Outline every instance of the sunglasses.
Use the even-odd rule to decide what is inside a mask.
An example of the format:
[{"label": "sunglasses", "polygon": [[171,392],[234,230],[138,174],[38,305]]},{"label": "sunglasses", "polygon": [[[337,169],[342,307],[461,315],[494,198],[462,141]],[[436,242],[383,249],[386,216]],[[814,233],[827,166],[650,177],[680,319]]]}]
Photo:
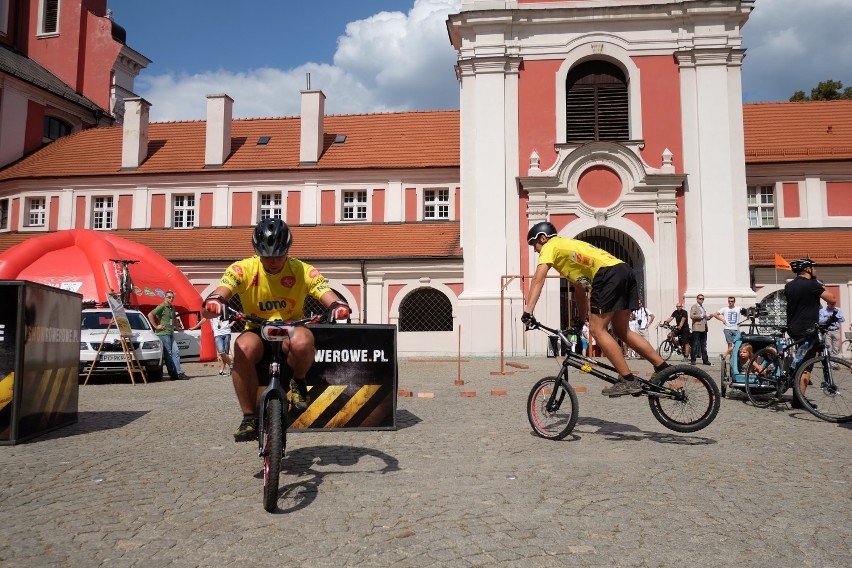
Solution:
[{"label": "sunglasses", "polygon": [[702,300],[702,301],[706,298],[702,297],[697,297],[697,300]]}]

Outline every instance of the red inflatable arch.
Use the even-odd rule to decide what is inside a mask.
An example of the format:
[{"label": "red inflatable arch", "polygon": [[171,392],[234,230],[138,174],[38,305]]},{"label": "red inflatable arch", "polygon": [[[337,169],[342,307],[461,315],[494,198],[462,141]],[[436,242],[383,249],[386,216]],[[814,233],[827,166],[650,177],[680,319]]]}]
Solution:
[{"label": "red inflatable arch", "polygon": [[[111,259],[134,260],[139,262],[128,266],[134,288],[129,302],[146,314],[163,300],[164,292],[170,289],[176,292],[175,306],[178,312],[197,311],[201,308],[201,298],[198,292],[178,268],[148,247],[104,232],[81,229],[71,229],[32,238],[0,254],[0,279],[33,281],[73,291],[82,295],[84,301],[106,302],[106,293],[119,290],[117,267]],[[202,327],[200,361],[211,361],[217,358],[211,326],[205,323]],[[184,321],[184,325],[195,323]]]}]

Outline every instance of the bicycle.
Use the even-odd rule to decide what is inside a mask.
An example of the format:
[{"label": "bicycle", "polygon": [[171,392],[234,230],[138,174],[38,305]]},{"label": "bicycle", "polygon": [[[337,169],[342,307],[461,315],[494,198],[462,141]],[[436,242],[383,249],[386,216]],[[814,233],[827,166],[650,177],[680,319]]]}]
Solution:
[{"label": "bicycle", "polygon": [[839,353],[841,354],[848,351],[850,353],[849,357],[852,357],[852,332],[845,332],[845,339],[841,343]]},{"label": "bicycle", "polygon": [[[818,326],[814,335],[795,341],[784,341],[781,336],[774,346],[766,347],[756,352],[748,362],[745,372],[744,389],[749,401],[756,407],[766,408],[782,400],[782,394],[792,387],[796,399],[813,415],[828,422],[843,423],[852,421],[852,363],[831,355],[825,340],[827,329],[834,322],[830,320]],[[805,361],[796,362],[794,354],[800,349],[806,351],[815,338],[822,353]],[[805,396],[806,392],[811,398]]]},{"label": "bicycle", "polygon": [[667,336],[659,345],[657,349],[658,354],[665,360],[668,361],[673,354],[684,356],[684,349],[680,342],[680,336],[681,330],[665,322],[662,322],[657,326],[669,330]]},{"label": "bicycle", "polygon": [[[269,364],[269,384],[261,394],[258,403],[258,456],[263,458],[263,472],[264,478],[263,501],[264,509],[268,512],[274,511],[277,505],[281,464],[286,447],[286,430],[289,416],[287,392],[282,385],[281,368],[290,371],[286,364],[282,365],[281,349],[274,349]],[[250,322],[260,325],[261,337],[265,340],[278,343],[288,338],[295,327],[321,322],[322,316],[314,315],[300,319],[287,321],[277,320],[267,320],[238,311],[225,304],[222,319],[231,319],[244,323]]]},{"label": "bicycle", "polygon": [[133,286],[128,266],[140,262],[136,260],[110,259],[114,264],[119,291],[119,296],[123,306],[130,306],[130,295],[133,290]]},{"label": "bicycle", "polygon": [[[575,353],[574,344],[562,331],[550,328],[532,319],[526,326],[526,330],[538,329],[559,340],[567,349],[558,374],[539,380],[533,387],[528,398],[527,409],[528,420],[536,434],[546,439],[561,440],[571,433],[578,420],[578,400],[574,389],[569,382],[569,368],[574,368],[611,384],[620,381],[614,367]],[[708,426],[717,416],[720,406],[720,393],[715,381],[704,371],[690,365],[674,365],[661,371],[648,380],[637,377],[642,386],[642,392],[631,396],[647,396],[651,412],[660,423],[671,430],[686,433],[698,431]],[[611,372],[607,373],[598,369],[602,368]]]}]

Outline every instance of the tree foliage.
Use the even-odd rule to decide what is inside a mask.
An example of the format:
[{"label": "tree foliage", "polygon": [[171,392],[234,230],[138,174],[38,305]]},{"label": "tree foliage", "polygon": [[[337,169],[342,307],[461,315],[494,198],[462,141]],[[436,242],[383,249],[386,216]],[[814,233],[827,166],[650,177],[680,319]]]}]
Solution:
[{"label": "tree foliage", "polygon": [[806,95],[804,91],[796,91],[789,99],[790,102],[806,101],[820,101],[846,99],[852,99],[852,87],[843,88],[842,82],[829,79],[821,82],[811,90],[810,96]]}]

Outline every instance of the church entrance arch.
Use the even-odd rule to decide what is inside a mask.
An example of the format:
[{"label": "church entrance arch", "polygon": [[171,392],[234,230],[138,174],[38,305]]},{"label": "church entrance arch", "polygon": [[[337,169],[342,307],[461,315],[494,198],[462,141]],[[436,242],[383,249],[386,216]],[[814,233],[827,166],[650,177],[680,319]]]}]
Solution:
[{"label": "church entrance arch", "polygon": [[[587,242],[610,253],[617,258],[624,261],[633,268],[639,288],[639,296],[646,304],[645,257],[638,243],[627,234],[619,230],[607,227],[595,227],[584,231],[573,238]],[[561,280],[560,309],[563,327],[570,323],[565,315],[569,313],[566,305],[570,303],[571,321],[575,318],[577,313],[576,306],[573,305],[573,295],[567,281]]]}]

